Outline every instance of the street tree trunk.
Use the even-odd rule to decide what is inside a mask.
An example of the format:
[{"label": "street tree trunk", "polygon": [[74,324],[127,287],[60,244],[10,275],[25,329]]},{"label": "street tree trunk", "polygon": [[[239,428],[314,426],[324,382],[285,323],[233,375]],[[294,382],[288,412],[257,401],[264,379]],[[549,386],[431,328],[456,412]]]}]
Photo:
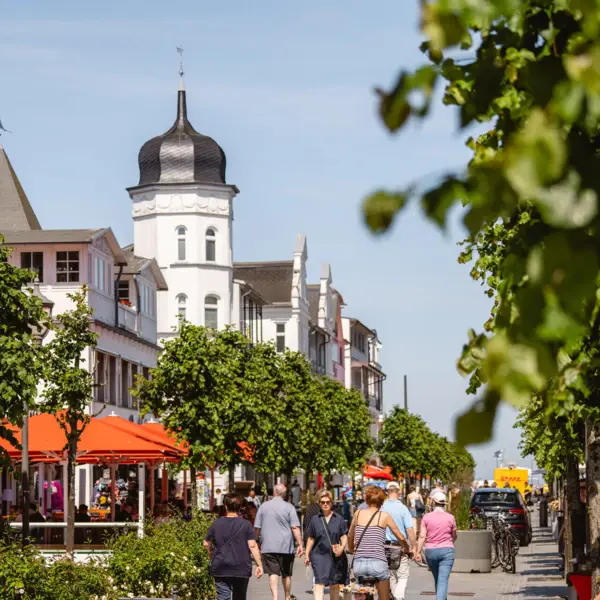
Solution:
[{"label": "street tree trunk", "polygon": [[583,556],[586,541],[585,514],[583,503],[581,501],[579,475],[579,467],[578,462],[575,456],[571,455],[567,459],[565,478],[565,496],[566,500],[565,523],[565,560],[567,565],[572,565],[572,560]]},{"label": "street tree trunk", "polygon": [[69,425],[70,429],[68,442],[67,471],[68,486],[67,497],[67,518],[66,541],[66,555],[72,558],[74,554],[75,532],[75,472],[77,448],[77,419],[71,420]]},{"label": "street tree trunk", "polygon": [[235,490],[235,465],[229,465],[228,468],[228,482],[229,480],[228,488],[228,492],[232,494]]},{"label": "street tree trunk", "polygon": [[592,598],[596,598],[600,592],[600,421],[588,419],[586,424],[587,434],[587,453],[586,476],[587,490],[586,499],[590,540],[590,548],[592,556]]},{"label": "street tree trunk", "polygon": [[195,512],[198,508],[197,480],[196,477],[196,467],[189,467],[190,475],[191,495],[192,511]]}]

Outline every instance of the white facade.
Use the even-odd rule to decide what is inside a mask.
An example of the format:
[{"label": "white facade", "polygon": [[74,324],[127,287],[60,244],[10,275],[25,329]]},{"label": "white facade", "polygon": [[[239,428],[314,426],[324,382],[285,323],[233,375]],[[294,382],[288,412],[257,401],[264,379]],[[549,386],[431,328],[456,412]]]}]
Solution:
[{"label": "white facade", "polygon": [[134,227],[134,245],[138,254],[156,259],[168,284],[168,291],[158,293],[158,339],[175,336],[180,314],[194,325],[211,325],[216,312],[216,322],[219,329],[234,321],[232,314],[233,292],[232,234],[233,200],[238,191],[233,185],[183,184],[179,186],[156,184],[130,189]]}]

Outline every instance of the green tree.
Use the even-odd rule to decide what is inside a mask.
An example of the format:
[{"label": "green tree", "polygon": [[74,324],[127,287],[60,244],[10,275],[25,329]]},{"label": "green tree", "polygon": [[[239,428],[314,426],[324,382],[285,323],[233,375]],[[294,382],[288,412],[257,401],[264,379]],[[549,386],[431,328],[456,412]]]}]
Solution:
[{"label": "green tree", "polygon": [[[421,47],[430,62],[412,72],[403,72],[390,92],[380,91],[380,112],[386,126],[395,133],[412,120],[427,117],[436,84],[444,85],[443,103],[457,107],[462,128],[476,121],[489,124],[488,132],[467,141],[474,155],[467,169],[447,173],[429,188],[416,181],[397,191],[379,191],[364,202],[366,221],[374,231],[383,232],[412,198],[419,197],[426,216],[443,228],[449,209],[462,202],[470,247],[461,256],[462,262],[477,261],[473,274],[488,285],[487,294],[495,299],[492,316],[481,333],[471,332],[458,367],[472,376],[470,390],[474,392],[485,382],[481,397],[457,422],[457,438],[461,443],[486,441],[491,435],[495,416],[500,400],[522,407],[540,393],[546,409],[560,414],[582,404],[582,417],[587,420],[588,513],[595,565],[600,565],[600,406],[597,363],[599,318],[598,293],[600,221],[597,172],[600,142],[600,5],[598,0],[571,3],[560,0],[436,0],[421,3],[421,28],[426,39]],[[594,576],[594,596],[600,592],[600,566]]]},{"label": "green tree", "polygon": [[[276,367],[280,362],[272,346],[265,344],[251,345],[247,338],[232,328],[216,331],[182,321],[178,337],[167,341],[149,380],[139,378],[134,394],[140,398],[143,413],[152,412],[161,418],[166,427],[189,445],[188,464],[192,469],[224,465],[228,471],[232,490],[235,466],[253,459],[259,469],[273,460],[276,452],[274,445],[275,423],[280,412],[277,401],[280,394],[281,385]],[[255,453],[251,459],[239,444],[246,442]],[[195,497],[195,485],[191,491]]]},{"label": "green tree", "polygon": [[412,472],[430,474],[434,476],[439,474],[432,459],[433,455],[432,448],[434,441],[434,435],[420,416],[409,412],[399,406],[395,406],[385,420],[381,429],[377,449],[383,464],[390,466],[395,474],[401,473],[405,475]]},{"label": "green tree", "polygon": [[97,334],[90,330],[90,318],[93,312],[87,303],[87,290],[84,285],[79,292],[67,295],[74,304],[74,308],[57,316],[57,323],[53,339],[46,345],[47,355],[45,369],[45,385],[42,392],[42,400],[39,406],[40,410],[54,414],[66,437],[67,469],[68,488],[67,493],[68,511],[66,537],[66,549],[68,554],[72,556],[74,547],[75,499],[75,472],[78,442],[85,428],[90,421],[89,408],[93,399],[94,375],[84,367],[85,362],[84,355],[85,351],[96,346]]},{"label": "green tree", "polygon": [[[7,262],[11,252],[9,247],[0,246],[0,414],[9,424],[22,426],[25,406],[32,407],[37,394],[37,388],[41,375],[41,367],[44,350],[34,343],[32,331],[39,327],[46,319],[40,300],[31,295],[31,288],[26,291],[33,278],[33,274],[27,270],[18,268]],[[0,419],[0,438],[8,441],[15,446],[19,447],[10,429]],[[7,462],[7,457],[4,448],[0,447],[0,463]],[[4,240],[0,237],[0,243]]]}]

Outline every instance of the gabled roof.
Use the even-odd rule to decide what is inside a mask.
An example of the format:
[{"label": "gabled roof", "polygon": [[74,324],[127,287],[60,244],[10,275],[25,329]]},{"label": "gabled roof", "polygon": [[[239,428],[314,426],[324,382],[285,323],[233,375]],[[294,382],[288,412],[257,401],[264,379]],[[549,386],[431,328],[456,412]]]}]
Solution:
[{"label": "gabled roof", "polygon": [[140,274],[144,269],[149,268],[151,271],[157,285],[157,289],[163,291],[168,290],[168,285],[156,260],[135,255],[134,250],[134,245],[131,244],[121,249],[126,259],[127,263],[123,270],[123,274]]},{"label": "gabled roof", "polygon": [[3,147],[0,145],[0,234],[12,230],[40,230],[41,226],[25,193]]},{"label": "gabled roof", "polygon": [[293,272],[293,261],[275,261],[273,262],[254,262],[234,263],[234,267],[233,278],[247,282],[270,304],[278,304],[291,303],[292,284]]},{"label": "gabled roof", "polygon": [[77,229],[55,230],[38,230],[20,231],[12,230],[0,232],[4,238],[5,245],[22,244],[73,244],[90,243],[95,239],[99,237],[104,236],[115,259],[116,265],[125,265],[126,261],[125,257],[110,227],[100,229]]}]

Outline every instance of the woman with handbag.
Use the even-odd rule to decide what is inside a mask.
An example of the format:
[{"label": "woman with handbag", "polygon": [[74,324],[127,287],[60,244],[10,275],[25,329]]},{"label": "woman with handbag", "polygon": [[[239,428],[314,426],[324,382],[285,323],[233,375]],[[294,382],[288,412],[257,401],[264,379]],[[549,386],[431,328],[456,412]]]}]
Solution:
[{"label": "woman with handbag", "polygon": [[348,550],[354,554],[351,570],[356,578],[367,577],[375,579],[378,596],[379,600],[390,600],[390,576],[385,547],[386,530],[388,526],[396,538],[402,545],[402,552],[409,553],[409,547],[405,537],[401,532],[392,517],[387,513],[382,511],[381,507],[385,499],[385,493],[380,487],[370,486],[365,489],[365,498],[368,508],[357,510],[353,519],[348,537]]},{"label": "woman with handbag", "polygon": [[330,586],[330,600],[338,600],[340,595],[339,591],[340,585],[346,585],[348,578],[348,564],[345,552],[347,545],[347,524],[343,517],[333,511],[333,499],[331,493],[324,489],[319,492],[317,497],[320,508],[320,513],[313,516],[308,524],[305,563],[312,566],[314,577],[314,600],[323,600],[325,587]]},{"label": "woman with handbag", "polygon": [[208,550],[211,558],[210,567],[210,574],[214,577],[217,596],[217,600],[246,600],[247,587],[252,573],[252,556],[256,563],[256,577],[260,578],[263,573],[261,556],[256,540],[254,529],[249,521],[240,516],[239,512],[242,505],[242,497],[238,494],[230,493],[225,496],[224,503],[226,514],[213,522],[206,535],[204,545]]},{"label": "woman with handbag", "polygon": [[423,497],[414,485],[410,485],[409,492],[407,499],[408,507],[413,518],[416,519],[416,532],[418,537],[421,521],[426,508]]}]

